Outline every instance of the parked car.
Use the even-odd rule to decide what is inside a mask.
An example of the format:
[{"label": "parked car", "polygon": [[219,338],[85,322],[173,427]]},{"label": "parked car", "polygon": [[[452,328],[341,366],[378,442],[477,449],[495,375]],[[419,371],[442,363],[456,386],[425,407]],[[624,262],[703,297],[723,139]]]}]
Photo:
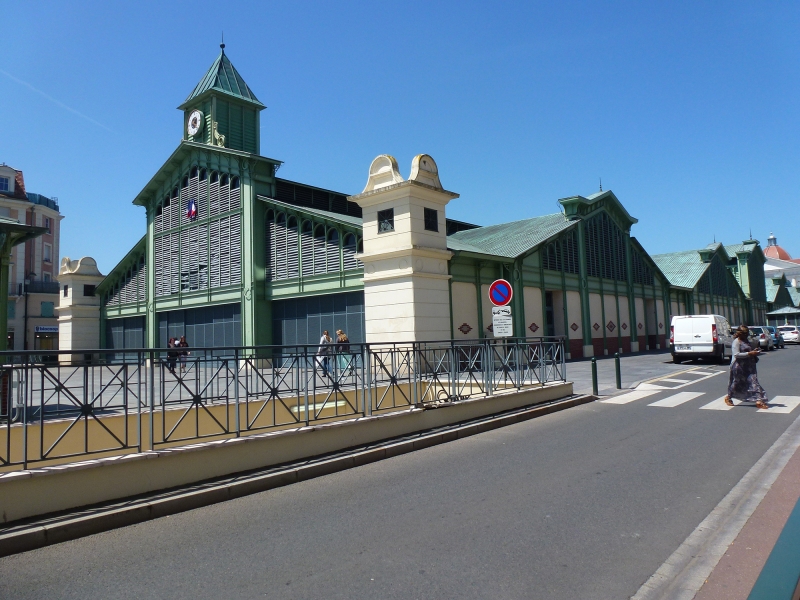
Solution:
[{"label": "parked car", "polygon": [[782,335],[785,342],[793,343],[797,344],[800,343],[800,330],[797,326],[791,325],[784,325],[777,328]]},{"label": "parked car", "polygon": [[774,341],[772,336],[766,326],[748,326],[751,332],[755,333],[758,339],[758,344],[762,350],[769,351],[774,349]]},{"label": "parked car", "polygon": [[780,331],[775,328],[777,327],[771,326],[766,326],[766,328],[770,333],[773,339],[774,347],[783,349],[785,347],[785,343]]},{"label": "parked car", "polygon": [[708,358],[721,362],[725,362],[730,359],[733,338],[729,323],[725,317],[718,315],[686,315],[672,317],[670,329],[670,346],[673,362],[677,363],[693,358]]}]

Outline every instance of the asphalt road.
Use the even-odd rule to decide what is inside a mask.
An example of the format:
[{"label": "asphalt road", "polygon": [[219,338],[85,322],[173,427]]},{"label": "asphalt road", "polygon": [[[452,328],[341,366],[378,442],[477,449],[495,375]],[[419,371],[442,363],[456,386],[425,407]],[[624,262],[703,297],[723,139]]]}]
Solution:
[{"label": "asphalt road", "polygon": [[[632,596],[799,415],[800,408],[784,414],[740,406],[727,411],[701,409],[724,394],[727,368],[704,366],[706,373],[720,371],[720,375],[671,374],[678,382],[661,382],[675,390],[653,390],[650,396],[622,404],[595,402],[527,422],[291,486],[6,558],[0,559],[0,598],[326,598],[428,598],[624,599]],[[797,370],[800,346],[765,355],[759,364],[760,379],[770,395],[799,396]],[[685,391],[699,395],[675,406],[649,406]]]}]

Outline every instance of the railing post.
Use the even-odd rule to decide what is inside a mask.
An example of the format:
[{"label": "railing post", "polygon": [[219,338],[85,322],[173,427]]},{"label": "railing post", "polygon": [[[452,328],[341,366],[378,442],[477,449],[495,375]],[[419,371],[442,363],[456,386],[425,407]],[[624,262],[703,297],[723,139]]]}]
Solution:
[{"label": "railing post", "polygon": [[137,355],[137,392],[136,396],[137,412],[137,451],[141,453],[142,449],[141,407],[142,395],[141,397],[142,383],[142,379],[143,357],[140,351]]},{"label": "railing post", "polygon": [[596,358],[592,356],[591,363],[592,385],[592,392],[594,396],[599,396],[598,385],[598,379]]},{"label": "railing post", "polygon": [[419,342],[413,342],[411,348],[411,360],[409,360],[409,368],[411,368],[413,372],[411,380],[411,385],[413,385],[413,396],[415,407],[420,405],[417,375],[418,368],[417,367],[417,359],[419,348]]},{"label": "railing post", "polygon": [[617,390],[622,388],[621,375],[620,356],[618,352],[615,355],[615,363],[616,385]]},{"label": "railing post", "polygon": [[27,470],[28,466],[28,422],[27,418],[28,414],[29,373],[30,366],[29,363],[29,356],[26,355],[23,361],[24,385],[23,406],[22,410],[23,416],[22,420],[23,426],[22,432],[23,448],[23,469]]},{"label": "railing post", "polygon": [[155,388],[155,353],[152,349],[150,352],[149,371],[149,379],[150,377],[149,385],[149,446],[151,452],[154,448],[154,410]]},{"label": "railing post", "polygon": [[[303,350],[303,365],[304,363],[303,375],[304,411],[306,425],[308,426],[310,422],[309,411],[308,379],[309,366],[308,359],[308,347],[306,346]],[[311,375],[314,380],[316,376],[315,373],[316,365],[312,363],[311,370]],[[313,357],[312,361],[316,359]]]},{"label": "railing post", "polygon": [[234,379],[235,403],[235,417],[236,437],[240,437],[240,406],[239,375],[238,377],[239,369],[239,350],[238,348],[234,350],[234,363],[233,367]]},{"label": "railing post", "polygon": [[367,416],[371,416],[373,404],[372,395],[371,353],[369,345],[365,344],[364,347],[364,362],[367,396],[366,410]]}]

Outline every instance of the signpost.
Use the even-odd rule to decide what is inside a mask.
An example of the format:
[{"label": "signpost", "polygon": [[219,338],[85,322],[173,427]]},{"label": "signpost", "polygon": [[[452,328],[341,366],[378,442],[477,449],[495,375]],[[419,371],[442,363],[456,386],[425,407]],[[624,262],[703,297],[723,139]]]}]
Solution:
[{"label": "signpost", "polygon": [[492,283],[489,289],[489,298],[493,305],[492,310],[492,330],[495,337],[513,337],[513,325],[512,312],[510,304],[513,296],[513,288],[509,282],[503,279],[498,279]]}]

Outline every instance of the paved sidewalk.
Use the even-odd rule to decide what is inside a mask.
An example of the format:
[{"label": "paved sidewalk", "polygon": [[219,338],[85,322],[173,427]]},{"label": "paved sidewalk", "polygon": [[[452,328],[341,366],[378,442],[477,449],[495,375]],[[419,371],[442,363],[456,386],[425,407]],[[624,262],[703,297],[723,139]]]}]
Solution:
[{"label": "paved sidewalk", "polygon": [[748,597],[800,496],[800,451],[796,451],[757,508],[711,573],[703,586],[698,592],[694,600],[746,600]]},{"label": "paved sidewalk", "polygon": [[[727,365],[717,365],[711,362],[695,361],[688,361],[681,364],[674,364],[669,351],[657,351],[637,354],[621,355],[621,369],[622,389],[631,389],[641,382],[673,373],[681,372],[698,367],[708,367],[712,369],[728,369]],[[579,394],[592,393],[591,363],[590,359],[567,361],[567,381],[574,381],[574,393]],[[597,357],[598,383],[598,391],[601,396],[610,395],[617,392],[616,386],[614,356]]]}]

